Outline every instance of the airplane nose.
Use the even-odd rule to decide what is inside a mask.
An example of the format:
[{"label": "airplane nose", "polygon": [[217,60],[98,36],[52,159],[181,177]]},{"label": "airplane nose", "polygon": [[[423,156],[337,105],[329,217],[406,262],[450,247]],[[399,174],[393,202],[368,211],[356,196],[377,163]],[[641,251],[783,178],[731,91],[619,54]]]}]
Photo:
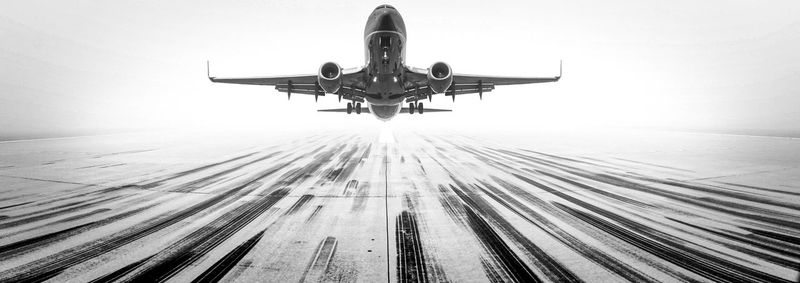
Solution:
[{"label": "airplane nose", "polygon": [[379,31],[380,30],[397,30],[396,19],[395,15],[391,13],[386,13],[379,15],[378,22]]},{"label": "airplane nose", "polygon": [[375,10],[382,9],[390,9],[395,10],[397,9],[392,6],[387,4],[382,4],[384,5],[379,5],[379,6],[375,8]]}]

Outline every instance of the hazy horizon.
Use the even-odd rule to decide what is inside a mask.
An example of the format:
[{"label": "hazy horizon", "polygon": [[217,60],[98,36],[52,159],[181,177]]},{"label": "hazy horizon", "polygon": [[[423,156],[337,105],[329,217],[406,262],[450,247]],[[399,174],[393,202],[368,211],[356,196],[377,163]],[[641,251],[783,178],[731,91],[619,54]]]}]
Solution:
[{"label": "hazy horizon", "polygon": [[[800,136],[800,72],[800,55],[796,51],[800,46],[800,2],[779,0],[768,5],[756,1],[670,2],[640,1],[490,2],[428,3],[419,1],[393,4],[404,17],[408,30],[407,65],[424,68],[436,61],[448,62],[457,73],[522,76],[549,76],[557,74],[559,60],[564,60],[564,78],[556,84],[499,87],[479,100],[477,95],[458,96],[455,103],[438,94],[427,107],[454,109],[451,114],[399,116],[388,123],[398,127],[484,128],[493,130],[526,131],[555,128],[618,127]],[[367,16],[380,2],[281,2],[217,3],[208,1],[174,2],[65,2],[27,1],[8,3],[0,13],[0,88],[0,140],[145,130],[187,128],[268,130],[290,127],[375,127],[383,124],[368,115],[359,116],[317,113],[316,109],[342,107],[333,96],[321,97],[318,104],[309,96],[295,95],[291,101],[271,87],[215,85],[206,80],[205,60],[210,60],[213,76],[258,76],[315,73],[322,62],[334,61],[346,68],[364,65],[362,31]]]}]

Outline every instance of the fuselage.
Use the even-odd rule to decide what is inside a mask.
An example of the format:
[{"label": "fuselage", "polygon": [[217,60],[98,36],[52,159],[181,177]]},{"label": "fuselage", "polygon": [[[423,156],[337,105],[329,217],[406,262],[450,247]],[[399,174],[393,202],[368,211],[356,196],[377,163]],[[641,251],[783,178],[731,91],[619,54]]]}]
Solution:
[{"label": "fuselage", "polygon": [[403,81],[405,68],[406,31],[404,22],[398,11],[390,5],[380,5],[372,12],[367,21],[364,33],[366,69],[366,95],[365,99],[371,113],[380,120],[389,120],[401,111],[405,90]]}]

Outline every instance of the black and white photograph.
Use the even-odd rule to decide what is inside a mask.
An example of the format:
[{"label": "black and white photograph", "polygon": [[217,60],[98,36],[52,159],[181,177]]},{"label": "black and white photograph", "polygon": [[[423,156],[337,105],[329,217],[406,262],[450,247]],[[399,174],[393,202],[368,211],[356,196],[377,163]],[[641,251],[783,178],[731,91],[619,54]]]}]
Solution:
[{"label": "black and white photograph", "polygon": [[687,1],[579,0],[557,1],[361,1],[9,0],[0,4],[0,282],[800,282],[800,1]]}]

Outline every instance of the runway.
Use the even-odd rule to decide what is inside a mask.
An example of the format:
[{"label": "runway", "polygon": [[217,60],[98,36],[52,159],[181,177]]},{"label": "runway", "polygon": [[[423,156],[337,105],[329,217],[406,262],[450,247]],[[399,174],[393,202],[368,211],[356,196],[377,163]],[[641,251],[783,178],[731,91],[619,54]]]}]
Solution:
[{"label": "runway", "polygon": [[115,281],[240,282],[440,282],[797,282],[800,253],[800,140],[789,139],[669,134],[676,138],[655,149],[644,138],[603,144],[549,136],[508,139],[470,135],[378,130],[277,135],[257,140],[232,138],[172,139],[148,135],[119,135],[0,143],[0,281],[107,282]]}]

